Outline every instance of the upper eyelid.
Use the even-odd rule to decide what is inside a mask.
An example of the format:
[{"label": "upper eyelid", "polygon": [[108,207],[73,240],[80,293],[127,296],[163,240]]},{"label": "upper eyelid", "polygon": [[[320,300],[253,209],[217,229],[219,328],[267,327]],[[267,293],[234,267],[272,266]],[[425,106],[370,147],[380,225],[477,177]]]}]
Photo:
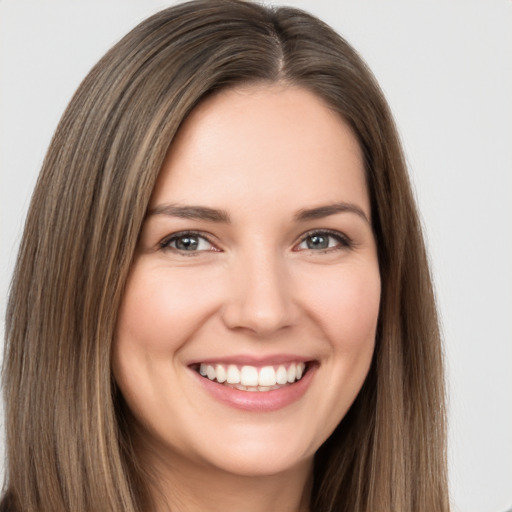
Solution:
[{"label": "upper eyelid", "polygon": [[303,241],[309,236],[321,234],[325,234],[326,235],[331,236],[342,239],[348,242],[351,242],[351,238],[342,232],[336,230],[328,229],[312,229],[302,234],[299,238],[299,242]]},{"label": "upper eyelid", "polygon": [[313,234],[325,234],[334,235],[345,236],[343,233],[337,230],[330,229],[326,228],[315,228],[304,232],[301,236],[300,234],[300,238],[303,238]]}]

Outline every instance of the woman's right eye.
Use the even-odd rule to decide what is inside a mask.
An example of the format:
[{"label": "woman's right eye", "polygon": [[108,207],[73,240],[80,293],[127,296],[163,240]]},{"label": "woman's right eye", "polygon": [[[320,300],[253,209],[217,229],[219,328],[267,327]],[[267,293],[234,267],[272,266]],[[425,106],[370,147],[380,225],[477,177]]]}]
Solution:
[{"label": "woman's right eye", "polygon": [[206,251],[217,251],[214,245],[205,237],[197,233],[187,232],[181,232],[183,233],[178,233],[164,239],[160,244],[161,248],[165,250],[166,249],[182,252],[194,253]]}]

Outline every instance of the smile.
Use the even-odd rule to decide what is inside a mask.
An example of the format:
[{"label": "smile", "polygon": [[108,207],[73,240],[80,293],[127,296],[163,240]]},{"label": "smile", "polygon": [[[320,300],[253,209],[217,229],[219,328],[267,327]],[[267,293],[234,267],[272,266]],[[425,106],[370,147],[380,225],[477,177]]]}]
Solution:
[{"label": "smile", "polygon": [[207,394],[219,402],[232,408],[255,412],[268,412],[275,411],[291,405],[301,399],[306,393],[309,388],[320,365],[318,360],[308,360],[280,355],[257,361],[249,356],[236,356],[226,360],[198,361],[189,365],[196,381]]},{"label": "smile", "polygon": [[272,365],[259,367],[248,365],[239,366],[234,364],[209,364],[201,363],[197,368],[198,373],[205,378],[223,385],[229,387],[243,391],[264,392],[276,390],[294,383],[301,379],[307,369],[306,363],[302,362],[293,362],[288,364]]}]

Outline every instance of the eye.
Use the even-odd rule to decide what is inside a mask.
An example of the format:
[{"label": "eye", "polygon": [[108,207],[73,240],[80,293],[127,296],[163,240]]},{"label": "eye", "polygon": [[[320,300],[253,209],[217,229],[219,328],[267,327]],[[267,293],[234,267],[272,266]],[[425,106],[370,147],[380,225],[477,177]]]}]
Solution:
[{"label": "eye", "polygon": [[218,251],[215,247],[205,236],[195,232],[179,232],[181,233],[176,233],[165,239],[160,243],[161,249],[168,249],[183,252],[187,252],[192,253],[206,251]]},{"label": "eye", "polygon": [[323,231],[313,231],[305,234],[298,245],[296,246],[296,250],[303,250],[324,251],[339,248],[339,249],[348,248],[351,246],[350,240],[346,236],[339,232]]}]

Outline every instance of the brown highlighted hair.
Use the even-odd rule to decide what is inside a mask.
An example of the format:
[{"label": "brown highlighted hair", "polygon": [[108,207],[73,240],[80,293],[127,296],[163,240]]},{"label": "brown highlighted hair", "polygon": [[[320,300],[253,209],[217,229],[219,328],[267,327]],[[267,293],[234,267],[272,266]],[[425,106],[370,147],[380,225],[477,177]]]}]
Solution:
[{"label": "brown highlighted hair", "polygon": [[420,226],[397,133],[388,106],[371,72],[350,45],[323,22],[297,9],[266,7],[239,0],[198,0],[166,9],[144,21],[114,46],[88,74],[65,111],[50,146],[33,195],[10,292],[6,323],[6,341],[3,373],[7,439],[6,485],[0,511],[135,512],[148,510],[148,475],[136,460],[122,402],[111,374],[110,355],[120,301],[148,203],[167,150],[184,119],[201,100],[214,91],[245,83],[281,81],[303,87],[325,100],[352,128],[363,150],[382,280],[382,295],[374,360],[365,384],[347,415],[316,455],[311,510],[318,512],[445,512],[449,510],[446,478],[444,392],[441,344],[429,270]]}]

